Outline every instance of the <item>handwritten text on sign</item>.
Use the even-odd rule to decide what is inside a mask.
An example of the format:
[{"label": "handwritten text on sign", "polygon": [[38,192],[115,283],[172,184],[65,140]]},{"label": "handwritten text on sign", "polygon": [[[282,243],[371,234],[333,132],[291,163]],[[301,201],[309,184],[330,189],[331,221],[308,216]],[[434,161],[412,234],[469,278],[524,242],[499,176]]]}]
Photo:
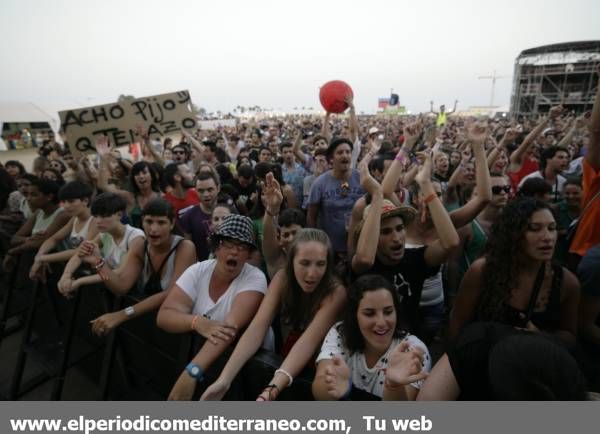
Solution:
[{"label": "handwritten text on sign", "polygon": [[97,137],[105,135],[117,146],[122,146],[136,141],[133,129],[138,125],[144,127],[150,136],[165,135],[178,132],[182,128],[188,129],[196,127],[197,121],[191,111],[191,100],[188,90],[178,92],[147,97],[122,102],[59,112],[62,128],[67,137],[71,151],[75,154],[90,152],[95,152],[94,144]]}]

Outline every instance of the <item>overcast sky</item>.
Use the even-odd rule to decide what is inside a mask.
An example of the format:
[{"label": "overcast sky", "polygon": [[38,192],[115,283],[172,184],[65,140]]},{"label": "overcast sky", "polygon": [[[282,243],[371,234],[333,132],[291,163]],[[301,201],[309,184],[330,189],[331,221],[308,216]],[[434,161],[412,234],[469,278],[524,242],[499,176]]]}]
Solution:
[{"label": "overcast sky", "polygon": [[600,39],[600,0],[470,1],[313,0],[291,1],[101,0],[0,0],[0,101],[67,102],[83,106],[115,101],[119,94],[131,94],[137,97],[188,89],[195,104],[210,110],[229,110],[238,105],[283,108],[318,106],[318,86],[331,79],[343,79],[352,86],[358,111],[375,111],[378,97],[389,96],[390,88],[400,95],[401,103],[414,111],[429,109],[429,100],[450,105],[458,98],[460,107],[489,104],[491,80],[478,80],[478,76],[491,74],[493,70],[508,77],[497,81],[495,104],[509,105],[514,60],[522,50],[551,43]]}]

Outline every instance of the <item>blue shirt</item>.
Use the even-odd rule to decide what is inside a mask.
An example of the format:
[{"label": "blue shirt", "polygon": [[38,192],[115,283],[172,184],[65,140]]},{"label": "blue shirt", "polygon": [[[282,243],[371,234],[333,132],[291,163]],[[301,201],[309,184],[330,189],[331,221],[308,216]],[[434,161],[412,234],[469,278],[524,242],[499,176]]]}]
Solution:
[{"label": "blue shirt", "polygon": [[299,204],[302,204],[303,200],[303,187],[304,179],[308,174],[303,167],[303,166],[298,163],[294,163],[293,169],[290,169],[284,164],[281,165],[283,178],[286,184],[290,185]]},{"label": "blue shirt", "polygon": [[342,182],[332,176],[332,171],[330,170],[322,174],[313,182],[309,196],[308,205],[319,205],[319,228],[323,229],[328,235],[332,243],[333,248],[335,252],[347,252],[347,229],[354,203],[365,193],[360,184],[360,176],[358,171],[353,169],[348,182],[350,188],[342,188]]}]

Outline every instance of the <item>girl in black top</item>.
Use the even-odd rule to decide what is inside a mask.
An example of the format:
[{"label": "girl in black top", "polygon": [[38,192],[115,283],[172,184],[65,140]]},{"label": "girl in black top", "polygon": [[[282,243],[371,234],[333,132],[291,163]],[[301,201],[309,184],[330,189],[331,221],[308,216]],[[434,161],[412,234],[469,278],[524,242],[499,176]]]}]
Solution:
[{"label": "girl in black top", "polygon": [[492,228],[484,256],[473,263],[463,278],[451,318],[450,327],[450,338],[456,338],[465,324],[473,320],[494,321],[537,332],[555,334],[570,346],[575,343],[579,297],[579,284],[576,277],[565,268],[551,262],[557,238],[557,225],[550,207],[544,202],[530,198],[520,198],[508,204]]}]

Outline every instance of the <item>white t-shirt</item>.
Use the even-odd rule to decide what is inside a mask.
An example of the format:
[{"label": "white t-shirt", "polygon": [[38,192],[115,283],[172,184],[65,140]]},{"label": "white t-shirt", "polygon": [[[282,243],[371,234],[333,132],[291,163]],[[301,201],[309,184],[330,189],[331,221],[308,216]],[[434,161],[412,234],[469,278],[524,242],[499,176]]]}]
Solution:
[{"label": "white t-shirt", "polygon": [[200,315],[212,320],[219,321],[223,321],[230,310],[234,300],[237,295],[245,291],[255,291],[265,294],[267,289],[267,282],[264,273],[259,269],[249,264],[245,264],[240,273],[231,283],[229,287],[223,295],[215,302],[211,298],[209,294],[209,284],[217,262],[215,259],[210,259],[195,264],[189,267],[179,278],[176,283],[194,302],[192,313]]},{"label": "white t-shirt", "polygon": [[[566,181],[565,177],[557,173],[556,178],[556,182],[551,184],[552,188],[552,193],[557,199],[561,197],[564,185]],[[543,178],[542,171],[536,171],[524,177],[519,184],[518,187],[520,189],[526,180],[534,178]]]},{"label": "white t-shirt", "polygon": [[110,268],[113,269],[117,268],[121,263],[126,253],[128,252],[130,244],[134,239],[140,237],[145,238],[145,234],[143,230],[131,226],[126,223],[123,239],[116,245],[114,238],[108,233],[100,233],[100,239],[102,244],[101,253]]},{"label": "white t-shirt", "polygon": [[[227,290],[215,303],[209,295],[209,286],[211,277],[217,263],[216,259],[209,259],[190,266],[180,277],[176,283],[194,302],[192,313],[197,314],[216,321],[224,321],[236,296],[245,291],[255,291],[265,294],[267,289],[267,283],[265,275],[260,269],[246,263],[241,272],[232,282]],[[262,343],[262,348],[270,351],[274,351],[274,333],[270,327]]]},{"label": "white t-shirt", "polygon": [[[415,336],[411,335],[407,335],[401,339],[395,338],[386,352],[371,369],[367,367],[363,352],[357,352],[351,355],[349,351],[345,346],[341,335],[338,329],[342,322],[338,322],[331,327],[322,345],[321,350],[316,360],[317,363],[322,360],[332,359],[336,355],[342,357],[350,369],[352,382],[354,386],[379,397],[383,396],[385,373],[384,369],[387,368],[389,354],[403,341],[407,341],[411,347],[415,347],[420,348],[423,352],[423,367],[421,371],[430,372],[431,368],[431,360],[428,349],[424,343]],[[415,388],[420,389],[425,381],[423,380],[410,384]]]}]

